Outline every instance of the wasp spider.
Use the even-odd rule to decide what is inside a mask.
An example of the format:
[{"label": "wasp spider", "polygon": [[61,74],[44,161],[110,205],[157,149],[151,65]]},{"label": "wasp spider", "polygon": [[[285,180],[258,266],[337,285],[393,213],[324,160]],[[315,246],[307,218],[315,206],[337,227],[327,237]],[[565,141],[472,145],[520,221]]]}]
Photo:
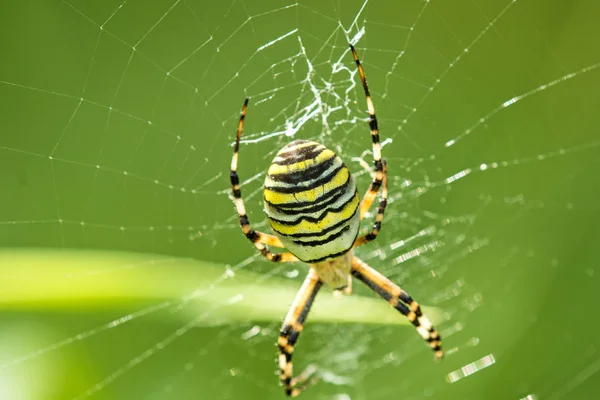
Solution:
[{"label": "wasp spider", "polygon": [[[387,186],[386,163],[382,158],[376,116],[363,69],[354,47],[350,46],[365,92],[371,134],[375,171],[374,178],[367,192],[361,201],[352,175],[341,159],[332,151],[319,143],[303,140],[296,140],[288,144],[278,152],[268,170],[264,186],[264,208],[270,225],[276,236],[256,231],[251,228],[242,197],[237,171],[239,144],[249,99],[244,102],[238,126],[230,174],[233,194],[242,232],[268,260],[275,262],[301,261],[310,264],[310,270],[283,323],[278,340],[280,379],[288,396],[295,397],[315,381],[311,371],[293,378],[292,353],[312,304],[324,282],[337,291],[351,292],[351,275],[360,280],[407,318],[433,350],[437,358],[442,358],[441,337],[415,301],[402,289],[354,255],[352,249],[375,239],[379,233],[387,201]],[[359,226],[380,190],[381,194],[377,214],[371,231],[366,235],[358,236]],[[268,247],[287,248],[290,252],[272,253]]]}]

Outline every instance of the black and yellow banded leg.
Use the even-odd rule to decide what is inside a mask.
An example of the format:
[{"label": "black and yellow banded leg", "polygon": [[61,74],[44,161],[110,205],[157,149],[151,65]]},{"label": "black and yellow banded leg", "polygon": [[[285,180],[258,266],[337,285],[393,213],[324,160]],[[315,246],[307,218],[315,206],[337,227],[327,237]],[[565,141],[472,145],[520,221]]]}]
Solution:
[{"label": "black and yellow banded leg", "polygon": [[231,170],[230,177],[233,195],[237,212],[239,216],[240,226],[244,234],[267,259],[274,262],[282,262],[299,261],[296,257],[289,252],[277,254],[270,252],[268,246],[283,248],[284,246],[280,240],[275,236],[256,231],[251,228],[242,197],[237,169],[240,141],[248,103],[247,97],[243,106],[238,125],[235,145],[231,165]]},{"label": "black and yellow banded leg", "polygon": [[441,338],[438,332],[427,317],[422,312],[419,304],[415,301],[402,289],[358,258],[354,256],[352,264],[352,275],[364,283],[375,292],[389,303],[401,313],[414,325],[418,332],[435,353],[436,358],[441,359],[443,356],[441,345]]},{"label": "black and yellow banded leg", "polygon": [[381,146],[379,138],[379,130],[374,105],[370,93],[363,68],[354,47],[350,43],[350,48],[357,67],[365,94],[369,116],[369,124],[371,135],[373,150],[373,155],[375,170],[375,175],[366,194],[363,198],[360,205],[360,219],[362,220],[373,202],[384,180],[386,172],[384,168],[384,162],[381,155]]},{"label": "black and yellow banded leg", "polygon": [[296,296],[290,309],[285,319],[279,335],[278,344],[280,354],[279,357],[280,381],[284,387],[286,395],[292,397],[296,397],[304,390],[316,382],[317,378],[314,376],[315,368],[310,368],[295,378],[293,376],[293,371],[292,356],[295,345],[314,300],[323,283],[319,278],[317,273],[311,268],[301,288]]},{"label": "black and yellow banded leg", "polygon": [[377,238],[380,231],[383,218],[384,214],[387,204],[388,193],[387,186],[387,164],[385,160],[383,160],[383,178],[381,186],[381,195],[378,209],[376,217],[371,232],[365,235],[359,237],[354,241],[353,247],[358,247]]}]

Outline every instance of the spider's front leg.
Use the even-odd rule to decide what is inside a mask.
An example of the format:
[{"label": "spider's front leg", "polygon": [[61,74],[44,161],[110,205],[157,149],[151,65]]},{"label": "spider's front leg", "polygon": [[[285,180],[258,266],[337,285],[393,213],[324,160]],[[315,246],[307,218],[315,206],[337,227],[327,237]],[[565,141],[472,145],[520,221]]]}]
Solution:
[{"label": "spider's front leg", "polygon": [[441,359],[443,356],[441,345],[441,337],[439,333],[427,317],[423,314],[419,304],[407,293],[380,273],[358,258],[354,257],[352,263],[352,275],[364,283],[406,317],[415,327],[420,335],[428,344],[430,348],[434,351],[436,358]]},{"label": "spider's front leg", "polygon": [[284,387],[286,395],[292,397],[298,396],[303,391],[316,382],[318,378],[314,374],[316,370],[314,367],[310,367],[297,377],[293,378],[293,371],[292,356],[295,345],[314,300],[323,283],[319,278],[316,272],[311,268],[288,313],[281,329],[278,344],[280,354],[279,357],[280,380]]}]

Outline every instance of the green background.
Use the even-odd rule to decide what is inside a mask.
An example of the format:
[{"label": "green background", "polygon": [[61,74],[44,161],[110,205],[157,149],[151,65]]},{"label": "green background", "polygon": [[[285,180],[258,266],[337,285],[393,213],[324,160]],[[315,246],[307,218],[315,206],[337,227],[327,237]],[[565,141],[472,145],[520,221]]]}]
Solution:
[{"label": "green background", "polygon": [[[261,259],[239,231],[227,188],[232,139],[244,96],[251,98],[239,168],[251,220],[258,229],[267,230],[260,204],[260,183],[275,152],[291,138],[281,133],[300,120],[317,93],[321,111],[307,121],[294,136],[321,141],[344,157],[364,191],[370,180],[355,158],[370,159],[364,99],[346,43],[364,26],[365,32],[357,44],[372,90],[389,168],[391,198],[380,238],[356,254],[406,288],[430,313],[444,337],[445,360],[437,364],[412,327],[356,283],[355,296],[336,301],[326,289],[320,295],[294,355],[297,372],[312,362],[321,368],[325,380],[302,395],[307,399],[484,399],[592,399],[600,388],[597,321],[598,200],[600,45],[597,21],[600,5],[591,1],[358,1],[285,3],[277,1],[5,1],[0,24],[0,399],[283,399],[275,374],[277,330],[307,269],[302,265],[272,265]],[[496,363],[452,384],[446,379],[450,373],[491,354]],[[447,180],[462,171],[471,171],[460,180]],[[444,144],[457,137],[463,138],[450,148]]]}]

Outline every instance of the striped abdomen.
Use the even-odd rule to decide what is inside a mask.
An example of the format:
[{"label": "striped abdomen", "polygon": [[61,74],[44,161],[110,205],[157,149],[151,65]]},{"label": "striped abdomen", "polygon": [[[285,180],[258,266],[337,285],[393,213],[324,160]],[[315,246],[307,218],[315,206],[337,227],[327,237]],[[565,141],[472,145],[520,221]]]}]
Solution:
[{"label": "striped abdomen", "polygon": [[354,180],[349,170],[335,153],[324,146],[312,141],[298,140],[290,143],[280,150],[269,168],[264,187],[264,202],[266,215],[272,228],[289,251],[304,262],[313,263],[337,257],[351,249],[359,228],[359,197]]}]

